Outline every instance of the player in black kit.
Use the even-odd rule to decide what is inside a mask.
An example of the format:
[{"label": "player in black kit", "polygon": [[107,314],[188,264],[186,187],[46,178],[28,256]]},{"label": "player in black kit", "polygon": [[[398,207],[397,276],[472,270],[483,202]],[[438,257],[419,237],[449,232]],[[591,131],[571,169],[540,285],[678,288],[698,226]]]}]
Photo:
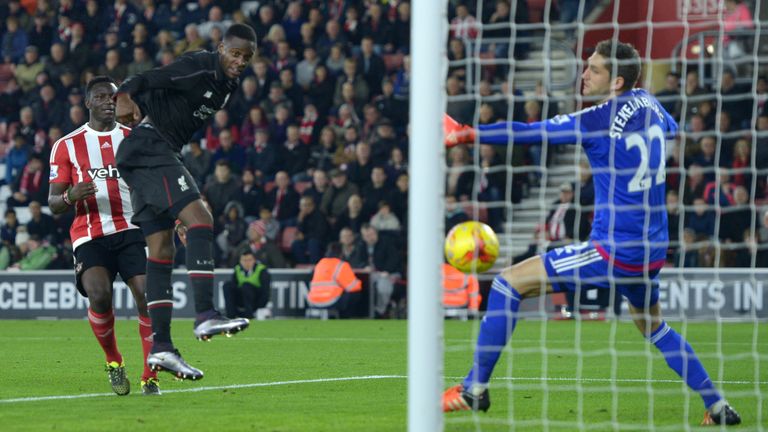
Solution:
[{"label": "player in black kit", "polygon": [[250,26],[235,23],[228,28],[216,52],[200,51],[185,54],[169,65],[132,76],[121,85],[116,96],[116,116],[121,122],[135,127],[118,149],[116,159],[120,173],[130,188],[134,214],[132,221],[141,226],[149,251],[146,275],[146,297],[154,335],[153,349],[146,362],[154,370],[165,370],[182,379],[201,379],[204,373],[186,363],[172,343],[170,329],[173,304],[171,282],[172,262],[174,255],[174,223],[177,218],[187,227],[186,262],[190,283],[193,288],[196,316],[193,334],[203,341],[219,334],[233,334],[246,328],[250,324],[246,318],[226,319],[213,306],[213,218],[201,199],[196,183],[181,161],[180,150],[214,113],[225,105],[239,84],[239,77],[256,51],[256,35]]}]

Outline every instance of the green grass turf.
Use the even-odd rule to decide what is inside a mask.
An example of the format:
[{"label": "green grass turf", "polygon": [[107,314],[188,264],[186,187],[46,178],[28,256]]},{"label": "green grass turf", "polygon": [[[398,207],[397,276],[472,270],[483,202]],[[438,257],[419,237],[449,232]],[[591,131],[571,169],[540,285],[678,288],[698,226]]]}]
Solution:
[{"label": "green grass turf", "polygon": [[[136,321],[118,321],[116,331],[134,389],[128,397],[113,396],[102,366],[103,356],[85,320],[81,321],[0,321],[0,430],[117,431],[151,430],[156,431],[252,430],[259,431],[399,431],[406,430],[407,392],[406,321],[334,321],[280,320],[254,323],[250,330],[231,339],[217,338],[208,344],[193,340],[190,321],[178,320],[174,325],[174,338],[184,357],[207,374],[201,382],[179,382],[161,374],[162,397],[141,397],[139,386],[141,356]],[[685,389],[654,350],[649,351],[631,323],[525,321],[519,325],[510,348],[503,354],[491,385],[493,406],[487,414],[456,413],[445,416],[445,430],[543,430],[542,417],[550,421],[550,430],[578,430],[580,417],[584,429],[611,430],[613,407],[621,430],[683,430],[689,424],[695,431],[703,411],[699,397]],[[731,381],[721,385],[745,422],[738,430],[768,430],[768,334],[765,324],[723,324],[718,345],[717,326],[711,323],[674,324],[684,330],[715,380]],[[469,367],[477,323],[446,321],[445,385],[457,383]],[[8,399],[99,394],[95,397],[17,402]],[[313,382],[309,380],[379,376],[378,378]],[[612,381],[612,359],[616,359],[616,381]],[[538,342],[544,334],[548,342],[543,346]],[[758,348],[758,356],[753,356],[753,340]],[[575,354],[580,345],[582,356]]]}]

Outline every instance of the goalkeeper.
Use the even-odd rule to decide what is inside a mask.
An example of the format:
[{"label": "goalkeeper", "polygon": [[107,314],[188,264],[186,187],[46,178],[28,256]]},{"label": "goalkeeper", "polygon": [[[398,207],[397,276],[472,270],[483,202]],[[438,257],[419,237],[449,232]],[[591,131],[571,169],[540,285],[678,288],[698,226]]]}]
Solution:
[{"label": "goalkeeper", "polygon": [[667,217],[665,206],[665,138],[674,135],[678,128],[675,122],[654,97],[642,89],[633,89],[641,70],[639,54],[630,44],[607,40],[598,44],[583,73],[583,94],[600,100],[600,104],[574,113],[531,124],[512,122],[484,125],[476,129],[457,123],[446,115],[444,119],[446,146],[478,142],[485,144],[581,144],[593,168],[595,188],[595,216],[589,241],[558,248],[505,269],[493,281],[488,301],[487,312],[481,324],[472,367],[463,383],[444,391],[442,405],[444,411],[487,410],[490,405],[488,382],[502,350],[514,330],[520,303],[523,299],[551,293],[576,290],[582,282],[601,289],[613,289],[628,299],[630,312],[639,330],[663,355],[667,363],[703,400],[706,409],[703,424],[738,424],[742,420],[718,391],[690,345],[663,320],[659,301],[658,274],[665,261],[668,239]]}]

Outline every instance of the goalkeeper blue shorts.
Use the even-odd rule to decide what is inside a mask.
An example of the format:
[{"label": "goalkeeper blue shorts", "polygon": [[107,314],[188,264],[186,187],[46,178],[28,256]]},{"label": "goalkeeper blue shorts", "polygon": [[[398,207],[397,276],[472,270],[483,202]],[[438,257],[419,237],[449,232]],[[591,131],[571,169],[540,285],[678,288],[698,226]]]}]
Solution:
[{"label": "goalkeeper blue shorts", "polygon": [[637,272],[623,269],[609,263],[598,251],[592,242],[584,242],[554,249],[541,255],[549,280],[555,292],[575,291],[579,288],[584,289],[610,289],[614,287],[635,307],[644,309],[657,304],[659,297],[659,269],[651,270],[646,274],[642,271]]}]

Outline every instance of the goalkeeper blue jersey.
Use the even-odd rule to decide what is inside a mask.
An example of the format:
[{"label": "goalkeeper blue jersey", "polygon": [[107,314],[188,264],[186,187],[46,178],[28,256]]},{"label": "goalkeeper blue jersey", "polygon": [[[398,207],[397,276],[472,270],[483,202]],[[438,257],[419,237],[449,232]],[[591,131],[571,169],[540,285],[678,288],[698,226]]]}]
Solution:
[{"label": "goalkeeper blue jersey", "polygon": [[624,270],[637,271],[660,268],[664,263],[668,242],[668,226],[665,202],[665,140],[675,134],[678,128],[675,121],[653,96],[643,89],[633,89],[598,105],[567,115],[560,115],[545,121],[532,123],[506,122],[478,126],[480,143],[500,145],[517,144],[540,144],[551,145],[574,144],[583,146],[592,168],[595,192],[595,211],[590,238],[602,256]]}]

